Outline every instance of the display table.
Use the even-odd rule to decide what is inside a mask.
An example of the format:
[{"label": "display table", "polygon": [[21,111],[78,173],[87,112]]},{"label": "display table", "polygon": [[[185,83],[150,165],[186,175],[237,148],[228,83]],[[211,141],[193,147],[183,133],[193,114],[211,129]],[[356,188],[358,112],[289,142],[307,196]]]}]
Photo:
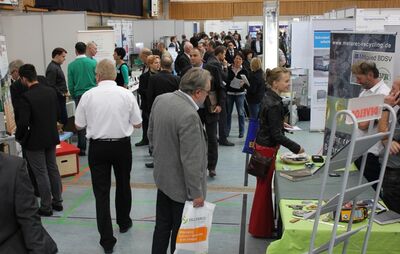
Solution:
[{"label": "display table", "polygon": [[[309,244],[311,237],[313,225],[313,221],[300,221],[293,224],[288,221],[293,217],[291,208],[286,206],[290,204],[300,204],[302,200],[314,200],[317,202],[320,194],[323,172],[323,168],[310,177],[301,181],[294,182],[280,176],[279,173],[284,167],[297,168],[304,168],[304,165],[293,165],[283,164],[278,158],[276,161],[276,172],[274,180],[274,186],[276,205],[278,220],[282,222],[280,230],[282,230],[282,235],[281,239],[273,242],[268,246],[267,254],[278,254],[285,253],[292,254],[308,252]],[[374,254],[383,253],[387,254],[392,253],[400,253],[400,224],[382,226],[374,224],[368,246],[368,253]],[[329,177],[327,183],[324,198],[327,200],[340,192],[343,176],[339,177]],[[329,240],[333,226],[320,224],[316,241],[316,247]],[[360,249],[362,245],[364,234],[360,233],[352,237],[347,253],[361,253]],[[356,186],[360,175],[354,164],[350,170],[348,182],[350,186]],[[374,190],[372,189],[363,193],[359,197],[362,199],[369,199],[374,197]],[[354,227],[358,227],[364,223],[354,224]],[[346,228],[338,227],[340,233]],[[323,163],[315,165],[320,167]],[[337,253],[342,253],[338,249]]]},{"label": "display table", "polygon": [[74,175],[79,173],[79,160],[78,155],[80,151],[79,148],[78,148],[71,144],[62,141],[56,148],[56,160],[59,171],[61,176],[69,176]]},{"label": "display table", "polygon": [[[301,220],[295,223],[290,223],[289,220],[293,218],[292,213],[293,209],[287,206],[291,204],[301,204],[301,200],[295,200],[281,199],[279,205],[284,231],[281,239],[273,242],[269,245],[266,254],[279,254],[286,253],[291,254],[304,253],[308,252],[314,221],[310,220]],[[400,253],[400,223],[386,225],[382,226],[378,224],[374,223],[368,244],[367,253],[370,254],[396,254]],[[350,254],[361,253],[362,244],[364,239],[364,230],[351,237],[348,246],[347,253]],[[319,246],[329,240],[331,236],[333,222],[331,222],[332,225],[322,224],[319,225],[315,247]],[[347,229],[347,223],[340,223],[341,226],[338,227],[338,235]],[[353,224],[353,228],[356,228],[366,224],[367,220],[359,223]],[[342,245],[338,245],[335,249],[334,253],[341,253]]]}]

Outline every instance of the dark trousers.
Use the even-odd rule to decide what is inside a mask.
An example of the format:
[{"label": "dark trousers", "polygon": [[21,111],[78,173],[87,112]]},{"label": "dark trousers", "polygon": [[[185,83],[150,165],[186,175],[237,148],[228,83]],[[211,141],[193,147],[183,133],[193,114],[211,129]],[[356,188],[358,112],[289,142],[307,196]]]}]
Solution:
[{"label": "dark trousers", "polygon": [[384,202],[390,210],[392,210],[400,214],[400,169],[396,168],[392,168],[386,167],[385,175],[382,186],[383,192],[382,198]]},{"label": "dark trousers", "polygon": [[[86,135],[86,129],[82,129],[77,131],[78,137],[78,145],[77,145],[80,150],[84,152],[86,151],[87,142]],[[74,97],[75,105],[77,108],[79,103],[79,102],[82,95],[81,95]]]},{"label": "dark trousers", "polygon": [[202,108],[198,110],[198,112],[202,122],[205,126],[207,136],[208,150],[208,167],[207,165],[208,170],[215,170],[216,168],[217,163],[218,159],[218,152],[217,131],[217,125],[218,123],[216,119],[210,120],[207,119],[206,114],[208,114],[204,108]]},{"label": "dark trousers", "polygon": [[147,133],[149,121],[149,112],[142,110],[142,131],[143,129],[142,140],[144,141],[148,141]]},{"label": "dark trousers", "polygon": [[59,122],[65,126],[67,124],[68,120],[67,110],[66,105],[66,97],[64,95],[57,93],[57,97],[59,105],[60,113],[60,117]]},{"label": "dark trousers", "polygon": [[228,141],[227,140],[227,135],[226,131],[227,125],[227,114],[226,103],[225,105],[221,105],[221,112],[219,113],[218,126],[218,134],[220,142]]},{"label": "dark trousers", "polygon": [[[364,172],[364,177],[370,182],[374,181],[379,179],[381,165],[379,161],[379,157],[371,153],[368,153]],[[360,169],[361,165],[362,157],[360,157],[354,162],[358,169]],[[374,184],[372,187],[376,190],[377,184]]]},{"label": "dark trousers", "polygon": [[130,185],[130,175],[132,164],[132,155],[130,137],[120,141],[99,141],[91,140],[90,142],[88,158],[91,174],[94,195],[96,202],[96,215],[98,230],[100,234],[100,244],[106,249],[112,248],[116,242],[116,238],[114,238],[110,211],[111,167],[113,167],[115,176],[116,186],[115,202],[117,223],[120,227],[124,227],[132,222],[130,216],[132,197]]},{"label": "dark trousers", "polygon": [[39,192],[37,182],[31,167],[28,160],[26,156],[26,153],[24,148],[22,148],[22,157],[26,160],[27,164],[27,169],[29,176],[30,179],[34,189],[34,192],[35,196],[39,196]]},{"label": "dark trousers", "polygon": [[56,162],[56,146],[50,148],[39,150],[25,150],[25,154],[36,180],[40,197],[40,205],[42,210],[48,211],[52,211],[52,205],[62,205],[62,186],[60,174]]},{"label": "dark trousers", "polygon": [[166,254],[167,252],[169,241],[170,243],[170,250],[171,254],[175,252],[177,234],[181,223],[181,219],[184,207],[184,203],[180,203],[175,201],[171,199],[165,194],[159,190],[157,192],[156,215],[156,221],[155,228],[153,236],[152,249],[152,254]]}]

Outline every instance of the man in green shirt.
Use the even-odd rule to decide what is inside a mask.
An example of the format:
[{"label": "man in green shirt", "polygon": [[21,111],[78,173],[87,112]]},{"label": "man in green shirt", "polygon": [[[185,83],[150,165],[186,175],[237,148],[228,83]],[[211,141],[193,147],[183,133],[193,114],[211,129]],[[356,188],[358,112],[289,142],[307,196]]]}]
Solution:
[{"label": "man in green shirt", "polygon": [[[96,61],[89,58],[85,55],[86,51],[86,44],[82,42],[78,42],[75,46],[76,59],[68,65],[68,87],[70,95],[74,99],[76,107],[78,106],[81,96],[87,91],[96,86],[96,73],[95,75]],[[85,129],[78,131],[78,147],[80,150],[80,155],[82,156],[86,155],[86,133]]]}]

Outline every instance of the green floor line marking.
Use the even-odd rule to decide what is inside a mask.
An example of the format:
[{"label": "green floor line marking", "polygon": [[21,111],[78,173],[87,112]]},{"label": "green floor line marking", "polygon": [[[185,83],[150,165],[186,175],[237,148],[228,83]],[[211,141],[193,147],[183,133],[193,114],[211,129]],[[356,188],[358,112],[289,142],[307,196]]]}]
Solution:
[{"label": "green floor line marking", "polygon": [[59,219],[58,219],[61,224],[65,221],[67,217],[73,213],[75,209],[79,207],[82,203],[86,202],[90,197],[92,193],[92,188],[91,190],[90,188],[86,190],[84,194],[77,198],[72,204],[69,209],[67,209]]}]

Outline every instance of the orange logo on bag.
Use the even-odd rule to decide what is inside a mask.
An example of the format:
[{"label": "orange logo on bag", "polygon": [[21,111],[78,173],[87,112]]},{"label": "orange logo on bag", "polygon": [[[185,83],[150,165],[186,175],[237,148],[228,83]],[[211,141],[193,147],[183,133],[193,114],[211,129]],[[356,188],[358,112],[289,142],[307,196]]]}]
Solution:
[{"label": "orange logo on bag", "polygon": [[192,243],[205,241],[207,238],[207,227],[199,227],[199,228],[179,229],[178,235],[177,236],[176,243]]}]

